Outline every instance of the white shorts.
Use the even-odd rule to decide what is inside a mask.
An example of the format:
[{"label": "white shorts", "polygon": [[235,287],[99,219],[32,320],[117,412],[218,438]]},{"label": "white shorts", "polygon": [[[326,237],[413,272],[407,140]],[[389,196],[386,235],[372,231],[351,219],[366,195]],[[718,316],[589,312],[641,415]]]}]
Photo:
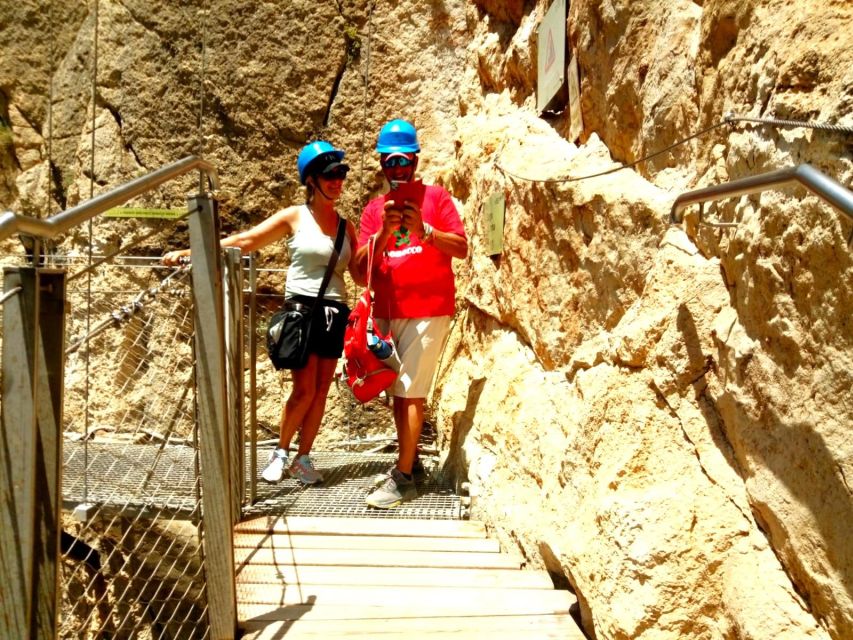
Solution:
[{"label": "white shorts", "polygon": [[389,391],[393,396],[409,398],[426,398],[431,387],[441,353],[449,333],[452,317],[447,315],[437,317],[392,319],[389,324],[388,319],[375,319],[382,333],[387,333],[389,326],[401,364],[399,375],[396,381]]}]

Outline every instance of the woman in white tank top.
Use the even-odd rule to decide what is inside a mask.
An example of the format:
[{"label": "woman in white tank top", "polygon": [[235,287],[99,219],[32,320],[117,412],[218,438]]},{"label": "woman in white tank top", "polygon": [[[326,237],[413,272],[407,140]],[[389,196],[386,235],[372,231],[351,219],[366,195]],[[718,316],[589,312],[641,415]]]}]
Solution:
[{"label": "woman in white tank top", "polygon": [[[288,299],[311,304],[315,300],[332,251],[340,217],[334,206],[340,197],[349,166],[343,162],[344,152],[323,141],[315,141],[302,148],[297,161],[300,179],[307,191],[306,204],[291,206],[276,213],[250,229],[220,240],[221,247],[238,247],[245,254],[285,238],[291,258],[285,290]],[[335,270],[324,295],[324,313],[318,315],[322,325],[319,331],[312,325],[308,362],[303,369],[292,370],[292,390],[284,404],[281,417],[279,442],[262,474],[264,480],[274,483],[280,481],[285,471],[304,484],[316,484],[323,480],[322,474],[315,469],[309,455],[323,416],[328,393],[343,344],[343,333],[349,311],[346,305],[344,271],[348,269],[356,283],[364,285],[364,279],[350,258],[358,241],[354,225],[347,220],[344,241]],[[176,264],[190,254],[189,249],[167,252],[161,260],[167,264]],[[289,447],[297,429],[300,433],[298,451],[288,466]]]}]

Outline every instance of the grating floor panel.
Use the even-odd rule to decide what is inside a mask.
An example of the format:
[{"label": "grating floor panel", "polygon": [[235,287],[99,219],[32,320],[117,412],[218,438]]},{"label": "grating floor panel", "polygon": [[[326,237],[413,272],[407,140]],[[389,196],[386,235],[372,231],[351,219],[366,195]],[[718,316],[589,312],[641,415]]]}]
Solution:
[{"label": "grating floor panel", "polygon": [[66,506],[78,504],[85,499],[90,503],[112,507],[162,508],[177,512],[191,512],[195,510],[195,449],[184,446],[162,446],[158,444],[118,443],[90,443],[86,449],[81,442],[64,441],[63,446],[63,499]]},{"label": "grating floor panel", "polygon": [[[191,447],[170,445],[90,442],[86,452],[81,443],[65,441],[63,445],[63,497],[66,507],[71,508],[84,500],[84,486],[88,502],[107,507],[139,509],[165,509],[172,512],[192,514],[196,508],[194,483],[195,451]],[[244,507],[244,517],[267,515],[327,516],[365,518],[454,519],[462,518],[461,501],[450,486],[442,480],[429,459],[423,459],[429,475],[418,487],[419,498],[389,511],[369,508],[363,502],[376,475],[387,471],[396,459],[394,454],[346,452],[316,452],[312,454],[316,468],[324,474],[326,480],[319,486],[305,487],[288,477],[273,486],[260,479],[260,472],[272,451],[269,447],[258,451],[257,502]]]},{"label": "grating floor panel", "polygon": [[[430,460],[424,460],[428,472],[427,479],[419,484],[417,499],[390,510],[373,509],[366,506],[364,500],[373,483],[374,476],[385,472],[393,465],[396,458],[395,454],[373,454],[342,452],[317,452],[311,454],[316,468],[324,474],[324,482],[319,486],[304,487],[294,480],[288,478],[273,486],[258,478],[258,502],[246,510],[246,517],[275,514],[280,515],[354,517],[375,518],[448,519],[461,519],[461,502],[450,486],[441,481]],[[271,449],[258,452],[259,468],[263,467],[270,454]]]}]

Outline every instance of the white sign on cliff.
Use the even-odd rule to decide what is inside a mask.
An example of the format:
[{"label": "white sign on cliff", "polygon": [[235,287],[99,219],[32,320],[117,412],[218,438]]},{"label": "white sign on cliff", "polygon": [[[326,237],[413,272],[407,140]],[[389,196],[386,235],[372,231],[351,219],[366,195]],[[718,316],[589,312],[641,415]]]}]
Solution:
[{"label": "white sign on cliff", "polygon": [[487,255],[492,256],[501,254],[503,250],[503,238],[505,211],[505,195],[501,192],[496,192],[489,197],[484,204],[484,216],[486,224],[487,245]]},{"label": "white sign on cliff", "polygon": [[554,0],[541,22],[538,29],[538,61],[537,106],[539,114],[544,111],[557,93],[564,87],[565,58],[566,26],[566,5],[565,0]]},{"label": "white sign on cliff", "polygon": [[581,104],[580,87],[577,57],[572,54],[567,70],[569,94],[570,120],[569,137],[569,141],[573,142],[578,139],[583,132],[583,125],[581,109]]}]

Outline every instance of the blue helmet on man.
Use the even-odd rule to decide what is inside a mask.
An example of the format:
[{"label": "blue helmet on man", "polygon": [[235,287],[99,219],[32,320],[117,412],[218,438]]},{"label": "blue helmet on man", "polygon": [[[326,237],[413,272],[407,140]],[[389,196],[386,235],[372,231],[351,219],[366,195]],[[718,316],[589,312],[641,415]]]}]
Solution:
[{"label": "blue helmet on man", "polygon": [[348,170],[349,166],[342,162],[345,155],[344,151],[336,148],[327,141],[320,140],[309,143],[302,148],[298,156],[297,165],[301,183],[305,185],[308,177],[343,164]]},{"label": "blue helmet on man", "polygon": [[382,154],[391,153],[416,153],[420,151],[420,146],[418,142],[416,129],[410,122],[400,119],[395,119],[388,122],[381,128],[376,147],[376,151]]}]

